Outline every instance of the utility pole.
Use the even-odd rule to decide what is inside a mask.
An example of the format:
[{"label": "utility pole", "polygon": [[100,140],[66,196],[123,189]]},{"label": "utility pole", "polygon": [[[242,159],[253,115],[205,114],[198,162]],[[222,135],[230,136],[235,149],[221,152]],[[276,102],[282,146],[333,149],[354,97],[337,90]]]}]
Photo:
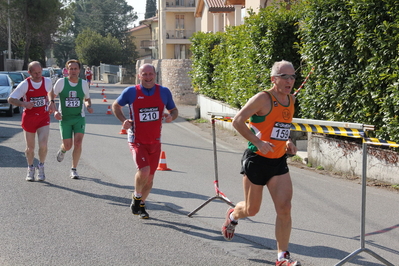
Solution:
[{"label": "utility pole", "polygon": [[8,59],[11,59],[11,52],[12,54],[11,47],[11,31],[10,14],[10,0],[8,0]]}]

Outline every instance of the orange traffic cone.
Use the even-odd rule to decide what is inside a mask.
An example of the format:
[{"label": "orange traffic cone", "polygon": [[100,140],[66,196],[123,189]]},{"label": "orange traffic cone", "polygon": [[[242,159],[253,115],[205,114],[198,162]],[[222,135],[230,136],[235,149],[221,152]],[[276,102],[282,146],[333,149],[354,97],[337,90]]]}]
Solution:
[{"label": "orange traffic cone", "polygon": [[119,133],[120,134],[127,134],[127,131],[122,127]]},{"label": "orange traffic cone", "polygon": [[100,95],[106,95],[104,93],[105,89],[102,89],[102,94]]},{"label": "orange traffic cone", "polygon": [[96,85],[97,89],[98,87],[98,82]]},{"label": "orange traffic cone", "polygon": [[110,106],[109,104],[108,109],[106,114],[108,115],[111,115],[112,114],[111,109],[111,105]]},{"label": "orange traffic cone", "polygon": [[162,151],[157,170],[164,171],[169,171],[173,170],[169,168],[167,166],[166,160],[166,156],[164,151]]},{"label": "orange traffic cone", "polygon": [[106,95],[104,93],[103,102],[107,102]]}]

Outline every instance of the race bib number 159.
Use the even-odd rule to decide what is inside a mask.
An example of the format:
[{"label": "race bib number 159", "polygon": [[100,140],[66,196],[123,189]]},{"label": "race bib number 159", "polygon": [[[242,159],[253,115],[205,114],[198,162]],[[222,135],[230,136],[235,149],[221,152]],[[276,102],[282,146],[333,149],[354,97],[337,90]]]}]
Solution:
[{"label": "race bib number 159", "polygon": [[276,122],[272,130],[271,135],[271,139],[279,140],[283,141],[287,141],[289,139],[290,133],[291,123]]}]

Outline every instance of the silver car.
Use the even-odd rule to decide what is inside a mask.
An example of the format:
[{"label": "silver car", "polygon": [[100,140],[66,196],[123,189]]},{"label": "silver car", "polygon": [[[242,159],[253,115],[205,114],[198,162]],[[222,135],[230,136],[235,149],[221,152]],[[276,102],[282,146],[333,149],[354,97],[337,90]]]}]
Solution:
[{"label": "silver car", "polygon": [[20,113],[20,107],[9,104],[7,100],[14,88],[14,83],[8,74],[4,74],[0,73],[0,111],[4,111],[6,112],[6,116],[11,117],[13,116],[13,113]]},{"label": "silver car", "polygon": [[52,85],[54,85],[58,79],[58,77],[54,71],[53,68],[49,67],[47,68],[43,68],[42,71],[42,75],[43,77],[47,77],[51,79],[52,83]]},{"label": "silver car", "polygon": [[23,80],[24,82],[25,77],[22,73],[15,71],[1,71],[0,74],[8,74],[9,76],[12,80],[14,84],[13,87],[16,88]]}]

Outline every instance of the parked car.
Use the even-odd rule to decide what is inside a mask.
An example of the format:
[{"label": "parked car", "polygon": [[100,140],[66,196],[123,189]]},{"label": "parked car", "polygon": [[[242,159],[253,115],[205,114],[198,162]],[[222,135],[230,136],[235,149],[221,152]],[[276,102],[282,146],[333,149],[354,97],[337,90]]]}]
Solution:
[{"label": "parked car", "polygon": [[52,83],[53,86],[55,83],[58,79],[58,78],[55,73],[53,69],[54,68],[48,67],[50,68],[43,68],[42,71],[42,75],[43,77],[47,77],[51,79]]},{"label": "parked car", "polygon": [[17,71],[23,74],[25,78],[25,79],[29,77],[30,77],[30,75],[28,71],[27,70],[23,70],[21,71]]},{"label": "parked car", "polygon": [[14,83],[14,88],[16,88],[20,82],[22,82],[25,78],[23,74],[19,72],[15,71],[11,72],[12,71],[1,71],[0,74],[8,74],[13,81]]},{"label": "parked car", "polygon": [[0,73],[0,111],[4,111],[6,112],[6,116],[12,117],[14,112],[15,113],[20,113],[20,107],[9,104],[7,100],[11,93],[14,89],[14,83],[13,81],[8,74],[2,73]]},{"label": "parked car", "polygon": [[58,68],[55,68],[53,69],[55,73],[58,78],[63,78],[63,76],[62,69]]}]

